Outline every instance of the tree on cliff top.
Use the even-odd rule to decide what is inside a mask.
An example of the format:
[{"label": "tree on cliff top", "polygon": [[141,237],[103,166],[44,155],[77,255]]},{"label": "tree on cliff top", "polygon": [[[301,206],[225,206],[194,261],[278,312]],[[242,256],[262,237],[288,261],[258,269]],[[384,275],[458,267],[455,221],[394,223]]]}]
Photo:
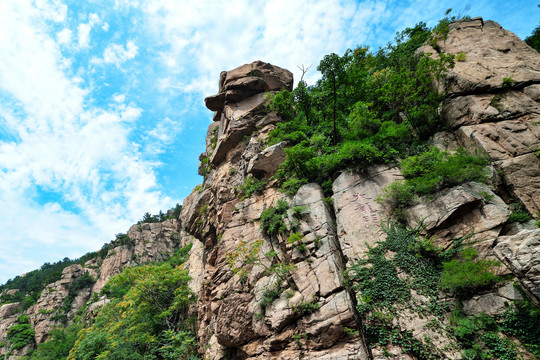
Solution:
[{"label": "tree on cliff top", "polygon": [[524,41],[530,46],[539,52],[540,52],[540,25],[538,25],[533,31],[531,35],[527,37]]}]

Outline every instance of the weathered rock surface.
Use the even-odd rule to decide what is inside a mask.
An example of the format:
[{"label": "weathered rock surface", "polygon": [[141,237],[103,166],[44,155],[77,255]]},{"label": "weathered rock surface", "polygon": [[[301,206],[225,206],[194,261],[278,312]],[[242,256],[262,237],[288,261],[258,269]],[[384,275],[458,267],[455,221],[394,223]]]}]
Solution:
[{"label": "weathered rock surface", "polygon": [[482,314],[482,313],[493,316],[500,315],[506,310],[508,309],[508,304],[516,300],[521,300],[522,297],[518,290],[511,284],[507,284],[490,293],[476,296],[463,302],[463,311],[465,314],[470,316]]},{"label": "weathered rock surface", "polygon": [[500,260],[517,275],[521,282],[529,292],[535,296],[537,300],[540,300],[540,229],[523,230],[517,234],[509,236],[502,236],[497,239],[497,243],[494,249],[495,253]]},{"label": "weathered rock surface", "polygon": [[509,207],[501,198],[494,194],[486,184],[468,183],[456,187],[444,190],[437,194],[431,199],[421,198],[418,204],[408,209],[406,214],[409,226],[417,227],[421,224],[426,232],[437,234],[439,239],[449,239],[472,235],[472,239],[497,237],[510,215]]},{"label": "weathered rock surface", "polygon": [[127,234],[130,240],[129,244],[118,246],[110,250],[101,264],[98,278],[92,289],[92,293],[98,293],[105,285],[112,275],[119,274],[125,267],[160,260],[170,255],[175,248],[177,248],[181,240],[180,231],[177,219],[165,221],[161,223],[146,223],[132,226],[129,230]]},{"label": "weathered rock surface", "polygon": [[[450,95],[443,105],[442,113],[449,125],[454,128],[461,145],[473,150],[479,150],[491,157],[502,176],[503,181],[513,196],[519,200],[534,217],[540,209],[540,160],[533,154],[540,146],[540,128],[537,124],[540,120],[539,86],[540,82],[540,54],[520,40],[516,35],[504,29],[494,22],[476,18],[451,24],[447,39],[438,41],[439,52],[455,54],[462,52],[466,54],[465,61],[457,61],[454,68],[450,70],[448,76],[438,84],[440,91],[445,91]],[[437,51],[429,46],[424,46],[422,51],[438,56]]]},{"label": "weathered rock surface", "polygon": [[[82,276],[85,272],[81,265],[76,264],[64,268],[61,279],[47,286],[43,291],[36,304],[30,307],[27,311],[34,328],[36,343],[38,344],[46,341],[49,331],[55,326],[61,325],[61,317],[54,318],[53,315],[60,315],[61,309],[69,294],[69,288],[78,278]],[[75,304],[81,306],[89,299],[90,293],[90,289],[87,288],[77,294],[78,300]],[[72,318],[74,313],[78,308],[75,309],[72,307],[70,312],[65,315],[67,319]]]},{"label": "weathered rock surface", "polygon": [[[474,19],[459,21],[450,25],[450,30],[445,41],[441,40],[438,43],[438,51],[428,46],[424,47],[423,51],[435,54],[442,52],[456,54],[463,52],[467,55],[465,61],[457,61],[454,69],[449,72],[449,76],[439,84],[440,88],[452,95],[488,92],[495,89],[503,89],[508,86],[517,87],[533,83],[540,83],[540,55],[511,32],[502,28],[498,23],[491,21],[485,21],[481,18]],[[503,78],[510,78],[514,81],[507,85],[503,84]]]},{"label": "weathered rock surface", "polygon": [[[275,113],[266,114],[262,82],[250,78],[227,80],[230,72],[224,72],[220,80],[220,94],[235,91],[207,99],[207,106],[217,112],[214,118],[220,121],[217,144],[206,148],[212,166],[203,188],[186,198],[181,218],[186,229],[204,244],[202,285],[198,286],[199,337],[207,359],[222,359],[232,352],[242,359],[291,359],[304,358],[353,359],[382,358],[389,353],[396,358],[412,358],[398,347],[375,348],[372,355],[362,336],[353,340],[345,334],[345,329],[357,329],[362,334],[362,323],[355,309],[356,297],[344,285],[343,273],[350,264],[365,257],[368,249],[386,237],[380,225],[389,218],[389,210],[375,201],[384,187],[402,178],[398,167],[377,166],[361,172],[345,171],[333,182],[333,206],[324,198],[321,188],[315,184],[304,185],[292,199],[277,192],[271,180],[262,193],[240,201],[232,189],[242,186],[246,175],[270,178],[285,158],[282,143],[265,149],[263,145],[268,133],[279,119]],[[429,199],[420,199],[406,214],[410,226],[424,225],[424,234],[432,237],[438,245],[447,247],[458,238],[465,238],[478,250],[480,258],[495,258],[494,246],[501,246],[501,234],[523,230],[518,226],[509,225],[509,194],[523,202],[531,212],[534,208],[536,192],[526,192],[535,181],[537,163],[530,157],[540,142],[539,131],[536,127],[540,90],[528,80],[533,72],[527,65],[515,72],[516,86],[506,88],[490,79],[490,74],[462,75],[463,67],[461,63],[451,73],[448,82],[440,85],[450,87],[451,96],[443,106],[443,115],[454,130],[434,136],[433,144],[444,150],[454,151],[460,146],[486,153],[494,162],[492,185],[471,183],[444,190]],[[441,336],[441,330],[432,326],[441,320],[433,315],[420,314],[404,305],[391,324],[420,340],[428,336],[434,350],[442,357],[452,359],[460,357],[451,337]],[[472,297],[463,304],[467,314],[485,313],[498,315],[520,296],[507,285]],[[281,199],[286,200],[291,208],[283,220],[298,236],[292,243],[284,235],[268,234],[261,230],[261,214]],[[536,274],[523,263],[512,268],[505,262],[498,272],[502,274],[514,274],[531,289],[536,285]],[[481,19],[451,28],[446,44],[458,47],[457,38],[470,39],[459,32],[477,31]],[[267,270],[277,263],[295,265],[289,272],[291,285]],[[258,242],[257,260],[248,262],[238,254],[249,253]],[[416,305],[429,307],[428,298],[417,294],[413,296]],[[496,25],[489,23],[485,32],[488,37],[494,34],[513,35],[495,31]],[[307,313],[298,312],[298,308],[309,304],[316,310]],[[281,293],[268,301],[267,296],[277,286]],[[512,50],[524,50],[521,44],[508,44]],[[506,250],[509,258],[515,259],[517,250]],[[527,170],[514,164],[527,159]],[[245,268],[244,276],[231,270]],[[276,258],[264,257],[270,251],[274,251]],[[442,293],[439,301],[451,301]],[[483,55],[477,50],[470,59]],[[472,88],[470,83],[478,80],[480,84]],[[268,302],[262,309],[260,305],[263,300]],[[525,50],[529,56],[537,56]]]},{"label": "weathered rock surface", "polygon": [[333,183],[333,200],[336,213],[337,232],[343,253],[347,261],[356,260],[364,256],[369,246],[384,238],[384,234],[381,230],[381,222],[389,216],[388,211],[375,201],[384,187],[397,180],[402,179],[401,174],[398,168],[389,168],[380,166],[368,169],[366,173],[360,174],[349,172],[343,172]]},{"label": "weathered rock surface", "polygon": [[292,72],[258,60],[250,64],[246,64],[230,71],[222,72],[220,77],[219,94],[205,98],[205,105],[211,110],[216,112],[214,119],[219,122],[219,127],[217,143],[210,160],[213,166],[220,164],[235,146],[245,137],[260,128],[273,124],[279,120],[275,114],[268,114],[265,109],[266,98],[264,93],[268,91],[276,91],[284,88],[292,91],[293,81]]},{"label": "weathered rock surface", "polygon": [[247,169],[247,173],[252,174],[255,176],[266,176],[274,174],[278,168],[280,164],[284,162],[286,158],[285,150],[284,148],[285,144],[282,142],[271,146],[265,149],[250,159]]}]

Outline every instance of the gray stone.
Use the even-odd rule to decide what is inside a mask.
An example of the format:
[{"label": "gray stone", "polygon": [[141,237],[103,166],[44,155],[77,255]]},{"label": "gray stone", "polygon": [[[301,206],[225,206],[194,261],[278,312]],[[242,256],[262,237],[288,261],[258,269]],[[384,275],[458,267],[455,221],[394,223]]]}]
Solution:
[{"label": "gray stone", "polygon": [[525,286],[526,290],[540,300],[540,229],[523,230],[517,234],[509,236],[502,236],[497,239],[497,243],[494,249],[496,255],[520,280],[521,284]]},{"label": "gray stone", "polygon": [[276,171],[281,163],[285,162],[286,156],[284,149],[285,142],[281,142],[265,149],[261,152],[257,154],[250,160],[248,165],[247,172],[256,176],[265,176],[269,177],[273,175]]}]

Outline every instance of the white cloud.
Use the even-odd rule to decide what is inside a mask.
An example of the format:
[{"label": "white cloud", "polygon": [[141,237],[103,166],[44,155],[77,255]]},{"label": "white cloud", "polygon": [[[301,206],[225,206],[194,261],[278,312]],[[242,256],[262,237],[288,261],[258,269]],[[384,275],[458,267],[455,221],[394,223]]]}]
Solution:
[{"label": "white cloud", "polygon": [[69,29],[66,28],[57,33],[57,43],[61,45],[69,45],[67,44],[71,43],[72,31]]},{"label": "white cloud", "polygon": [[[312,83],[317,77],[315,69],[323,54],[334,52],[342,53],[346,48],[364,43],[369,37],[372,25],[391,15],[385,11],[387,1],[349,1],[325,0],[316,2],[305,0],[294,1],[278,0],[272,2],[240,0],[229,2],[198,1],[194,2],[172,2],[164,0],[156,0],[143,5],[152,33],[168,45],[168,51],[164,51],[159,55],[164,65],[172,69],[179,61],[183,66],[182,71],[161,80],[161,88],[177,88],[183,91],[196,89],[205,94],[215,93],[220,70],[233,68],[258,59],[287,68],[295,73],[296,81],[301,74],[296,65],[313,65],[307,77]],[[184,79],[189,72],[189,80]],[[175,86],[183,82],[184,86]],[[170,78],[176,75],[179,79]]]},{"label": "white cloud", "polygon": [[85,23],[83,24],[79,24],[78,27],[78,44],[80,48],[88,48],[89,46],[90,37],[91,25]]},{"label": "white cloud", "polygon": [[35,7],[40,13],[43,18],[49,20],[56,22],[61,22],[65,20],[67,13],[67,5],[63,4],[61,0],[35,0]]},{"label": "white cloud", "polygon": [[82,23],[78,25],[78,42],[79,48],[84,49],[89,47],[90,43],[90,33],[93,26],[97,24],[100,20],[98,15],[94,13],[90,14],[88,23]]},{"label": "white cloud", "polygon": [[121,94],[116,94],[114,95],[113,96],[113,100],[118,103],[122,103],[124,102],[126,98],[125,95]]},{"label": "white cloud", "polygon": [[128,60],[132,59],[136,56],[138,52],[138,48],[133,41],[128,41],[125,46],[114,44],[109,45],[104,51],[102,59],[94,58],[90,61],[93,63],[98,64],[114,64],[118,67],[123,63]]},{"label": "white cloud", "polygon": [[[95,250],[116,233],[126,231],[129,225],[147,211],[155,212],[166,207],[171,201],[158,190],[153,163],[144,160],[140,145],[131,142],[130,133],[142,114],[142,109],[133,103],[126,104],[125,95],[117,95],[115,103],[96,106],[80,77],[72,75],[71,61],[63,56],[59,46],[69,41],[69,29],[51,34],[47,21],[61,18],[61,13],[49,11],[44,14],[30,3],[17,0],[0,2],[0,46],[3,50],[0,59],[0,118],[2,130],[8,132],[12,140],[0,139],[0,217],[2,221],[2,232],[0,236],[0,283],[13,275],[39,266],[45,255],[54,261],[65,256],[81,256],[85,251]],[[105,57],[113,62],[124,61],[135,56],[138,50],[132,41]],[[89,32],[79,27],[78,43],[87,46]],[[96,14],[89,16],[88,29],[100,21]]]}]

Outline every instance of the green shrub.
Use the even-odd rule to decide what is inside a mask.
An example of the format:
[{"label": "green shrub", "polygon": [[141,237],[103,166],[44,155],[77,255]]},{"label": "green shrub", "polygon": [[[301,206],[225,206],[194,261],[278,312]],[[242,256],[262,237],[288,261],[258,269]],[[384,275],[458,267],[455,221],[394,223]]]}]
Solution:
[{"label": "green shrub", "polygon": [[268,289],[263,292],[263,296],[260,302],[259,301],[259,306],[261,315],[264,315],[267,308],[269,306],[276,300],[280,297],[281,293],[281,289],[280,285],[276,283],[274,286],[269,289]]},{"label": "green shrub", "polygon": [[502,279],[491,272],[493,268],[501,265],[497,262],[492,260],[477,260],[477,251],[471,248],[464,248],[458,254],[458,259],[443,263],[443,270],[440,284],[442,289],[456,293],[458,296],[469,295],[476,289],[490,286]]},{"label": "green shrub", "polygon": [[35,334],[34,330],[31,325],[28,316],[24,314],[18,317],[15,324],[8,329],[6,338],[9,344],[11,349],[19,350],[25,347],[25,346],[33,344],[35,340]]},{"label": "green shrub", "polygon": [[252,176],[249,176],[244,179],[244,182],[242,186],[240,186],[240,189],[243,194],[241,198],[242,200],[250,197],[255,194],[261,194],[264,189],[266,185],[266,181],[263,179],[258,179]]},{"label": "green shrub", "polygon": [[523,344],[526,348],[538,358],[540,358],[540,309],[536,306],[532,304],[527,300],[520,300],[522,301],[517,301],[502,314],[501,331],[511,336],[517,337]]},{"label": "green shrub", "polygon": [[[315,85],[309,86],[302,80],[293,92],[283,90],[271,96],[270,109],[276,111],[283,121],[276,124],[276,128],[269,133],[269,143],[274,144],[281,141],[287,141],[289,146],[286,150],[287,157],[274,176],[286,194],[293,195],[303,183],[315,182],[321,185],[326,195],[331,195],[331,183],[338,171],[351,167],[361,169],[374,164],[394,161],[408,154],[440,128],[440,117],[437,110],[442,97],[432,87],[433,78],[440,79],[453,64],[453,56],[441,54],[438,60],[417,53],[417,49],[425,43],[431,32],[423,22],[406,29],[397,35],[393,43],[373,54],[365,47],[347,51],[341,56],[332,53],[324,57],[317,68],[323,76]],[[435,32],[442,34],[446,31],[442,23]]]},{"label": "green shrub", "polygon": [[298,306],[292,306],[292,310],[300,316],[308,315],[320,309],[320,305],[318,304],[317,299],[313,299],[312,301],[308,302],[302,302],[297,305]]},{"label": "green shrub", "polygon": [[507,338],[502,338],[495,332],[487,332],[481,337],[486,347],[489,349],[488,354],[489,358],[495,357],[495,358],[503,360],[512,360],[517,359],[517,356],[515,344]]},{"label": "green shrub", "polygon": [[287,211],[289,208],[289,204],[284,200],[278,200],[275,207],[271,207],[263,211],[261,215],[261,229],[267,234],[272,235],[276,235],[288,231],[288,229],[283,219],[287,216]]},{"label": "green shrub", "polygon": [[532,216],[525,209],[521,203],[511,203],[510,205],[511,213],[509,219],[508,217],[508,222],[516,222],[523,223],[532,220]]},{"label": "green shrub", "polygon": [[461,62],[465,61],[467,57],[466,55],[467,54],[463,52],[459,52],[458,54],[457,52],[455,59],[456,61]]},{"label": "green shrub", "polygon": [[294,248],[303,253],[306,249],[306,245],[303,241],[304,237],[302,233],[298,232],[295,232],[288,237],[287,242],[287,243],[291,244]]},{"label": "green shrub", "polygon": [[53,328],[49,333],[48,339],[45,343],[41,343],[31,357],[30,360],[54,360],[67,358],[77,338],[79,332],[82,328],[82,325],[78,324],[72,324],[66,327],[61,327]]},{"label": "green shrub", "polygon": [[403,209],[417,196],[429,196],[440,190],[470,181],[484,182],[487,181],[487,175],[484,168],[490,161],[485,157],[471,154],[460,147],[453,156],[447,152],[444,152],[435,147],[431,147],[426,151],[417,155],[410,156],[402,161],[402,173],[406,181],[397,181],[384,188],[381,195],[376,199],[380,203],[387,203],[391,208],[399,211]]},{"label": "green shrub", "polygon": [[515,81],[511,76],[509,77],[503,77],[502,84],[503,87],[511,87]]}]

